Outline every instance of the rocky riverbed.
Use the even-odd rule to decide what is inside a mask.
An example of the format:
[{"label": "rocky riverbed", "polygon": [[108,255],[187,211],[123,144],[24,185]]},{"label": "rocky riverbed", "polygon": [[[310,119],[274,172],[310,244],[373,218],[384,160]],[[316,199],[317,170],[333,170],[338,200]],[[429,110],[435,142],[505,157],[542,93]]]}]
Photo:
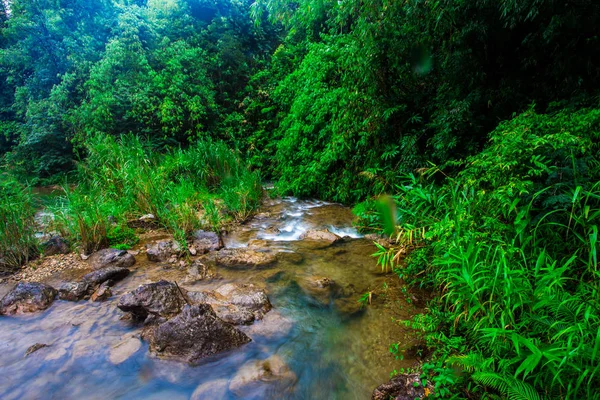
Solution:
[{"label": "rocky riverbed", "polygon": [[[2,351],[0,391],[1,399],[34,399],[47,398],[78,399],[99,398],[213,399],[262,398],[359,399],[371,398],[374,388],[388,380],[391,370],[416,366],[417,358],[398,360],[389,352],[389,344],[400,341],[409,348],[413,340],[408,330],[392,320],[403,320],[421,309],[418,296],[400,291],[401,282],[395,276],[382,274],[371,256],[376,247],[351,228],[352,214],[340,205],[289,199],[269,200],[257,216],[222,238],[207,232],[198,232],[191,238],[186,252],[164,231],[145,231],[140,244],[130,251],[105,249],[85,259],[76,254],[58,254],[29,263],[22,271],[0,282],[0,347]],[[368,305],[357,302],[365,293]]]}]

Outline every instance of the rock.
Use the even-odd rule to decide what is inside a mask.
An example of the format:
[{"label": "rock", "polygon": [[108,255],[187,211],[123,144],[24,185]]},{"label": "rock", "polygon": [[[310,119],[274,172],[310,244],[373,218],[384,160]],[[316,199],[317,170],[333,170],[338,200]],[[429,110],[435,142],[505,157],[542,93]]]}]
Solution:
[{"label": "rock", "polygon": [[185,280],[186,283],[191,283],[195,282],[199,280],[204,280],[211,279],[216,277],[216,273],[210,268],[201,262],[196,260],[188,267],[187,272],[187,276]]},{"label": "rock", "polygon": [[332,244],[342,241],[343,239],[339,236],[326,230],[308,230],[307,232],[303,233],[300,237],[301,240],[307,240],[312,241],[325,242],[331,245]]},{"label": "rock", "polygon": [[188,292],[187,295],[191,302],[197,304],[203,303],[210,304],[219,318],[234,325],[244,325],[251,324],[256,319],[262,319],[264,315],[271,310],[272,306],[266,294],[263,290],[257,289],[253,284],[234,284],[230,283],[222,286],[214,291],[196,292]]},{"label": "rock", "polygon": [[109,267],[128,268],[134,265],[136,261],[134,256],[130,254],[125,250],[121,250],[111,248],[107,249],[104,249],[94,253],[89,257],[88,261],[92,268],[92,269],[97,270]]},{"label": "rock", "polygon": [[146,222],[151,222],[155,220],[157,218],[152,214],[145,214],[139,218],[139,221]]},{"label": "rock", "polygon": [[59,287],[58,294],[58,298],[62,300],[71,301],[75,302],[80,300],[86,297],[89,293],[91,288],[89,283],[86,281],[82,281],[80,282],[68,282],[64,283]]},{"label": "rock", "polygon": [[156,242],[152,245],[147,245],[147,249],[146,253],[149,261],[158,262],[162,262],[166,261],[170,259],[177,259],[177,255],[181,252],[181,248],[178,242],[171,240],[163,240]]},{"label": "rock", "polygon": [[136,290],[122,296],[119,301],[118,308],[126,312],[131,312],[135,319],[143,321],[149,316],[165,318],[169,318],[179,313],[186,303],[186,299],[183,297],[182,290],[174,283],[163,280],[158,282],[139,286]]},{"label": "rock", "polygon": [[302,263],[304,261],[304,257],[300,253],[289,251],[279,252],[278,256],[281,261],[286,262],[297,265]]},{"label": "rock", "polygon": [[388,382],[381,385],[374,390],[372,396],[372,400],[387,400],[391,399],[398,400],[412,400],[417,398],[421,398],[425,395],[424,388],[421,384],[421,382],[419,374],[405,374],[401,375],[397,375]]},{"label": "rock", "polygon": [[235,249],[224,249],[218,252],[215,260],[217,264],[231,268],[245,268],[252,267],[263,268],[271,266],[276,263],[277,259],[276,254],[265,252],[259,252],[255,250],[243,248],[237,248]]},{"label": "rock", "polygon": [[188,249],[188,250],[190,254],[190,255],[195,256],[197,255],[197,251],[194,246],[190,246]]},{"label": "rock", "polygon": [[150,341],[150,349],[160,355],[181,360],[193,364],[205,357],[235,348],[251,341],[249,337],[229,324],[218,318],[209,304],[200,304],[191,306],[186,305],[180,314],[168,321],[161,324],[155,328]]},{"label": "rock", "polygon": [[42,244],[42,249],[45,256],[50,256],[58,254],[66,254],[70,252],[70,249],[68,244],[62,237],[57,235],[53,235],[50,239],[43,243]]},{"label": "rock", "polygon": [[111,348],[109,355],[109,359],[112,364],[117,365],[122,363],[128,359],[134,354],[141,348],[142,344],[141,340],[135,337],[129,337]]},{"label": "rock", "polygon": [[192,245],[198,254],[203,254],[207,253],[211,251],[215,251],[219,250],[223,248],[223,243],[220,237],[216,233],[198,230],[193,233]]},{"label": "rock", "polygon": [[270,340],[283,338],[288,335],[293,328],[294,324],[293,321],[282,315],[276,311],[272,311],[266,314],[262,320],[244,328],[244,332],[253,338],[259,336],[270,339]]},{"label": "rock", "polygon": [[87,282],[91,285],[99,285],[108,280],[114,281],[113,283],[121,280],[128,276],[129,272],[129,269],[117,267],[109,267],[100,269],[87,274],[83,277],[83,281]]},{"label": "rock", "polygon": [[49,346],[46,344],[40,343],[36,343],[28,348],[25,354],[26,357],[42,348],[47,347]]},{"label": "rock", "polygon": [[46,309],[51,305],[57,295],[57,291],[52,287],[42,283],[32,282],[20,282],[8,293],[4,296],[0,302],[0,314],[11,315],[18,313],[30,313]]},{"label": "rock", "polygon": [[269,245],[269,241],[262,239],[253,239],[248,242],[248,248],[255,249],[263,249],[268,247]]},{"label": "rock", "polygon": [[228,379],[217,379],[219,380],[210,381],[202,384],[197,387],[192,394],[189,400],[199,400],[218,399],[222,399],[227,398],[228,386]]},{"label": "rock", "polygon": [[257,360],[251,361],[243,365],[232,379],[229,386],[230,391],[238,397],[261,398],[266,397],[267,391],[273,394],[275,386],[277,393],[284,393],[290,391],[297,380],[296,375],[279,356],[274,355],[265,360]]},{"label": "rock", "polygon": [[91,295],[91,300],[95,302],[98,301],[98,302],[106,300],[112,296],[112,292],[110,288],[110,287],[113,283],[109,280],[104,282],[98,287],[98,289]]}]

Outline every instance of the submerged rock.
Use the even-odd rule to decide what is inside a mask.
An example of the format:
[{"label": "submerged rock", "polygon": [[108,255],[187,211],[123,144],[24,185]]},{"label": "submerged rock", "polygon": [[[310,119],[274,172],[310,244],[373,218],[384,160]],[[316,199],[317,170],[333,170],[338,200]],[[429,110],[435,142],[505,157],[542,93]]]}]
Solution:
[{"label": "submerged rock", "polygon": [[196,292],[188,292],[187,296],[192,302],[197,304],[202,303],[210,304],[218,316],[225,321],[235,325],[250,324],[256,319],[262,319],[265,313],[271,310],[272,306],[265,292],[251,284],[234,284],[230,283],[222,286],[214,291]]},{"label": "submerged rock", "polygon": [[200,254],[204,254],[212,251],[216,251],[221,249],[224,247],[221,238],[215,233],[206,231],[198,230],[193,233],[192,245],[196,252]]},{"label": "submerged rock", "polygon": [[52,287],[43,283],[31,282],[20,282],[8,293],[4,296],[0,302],[0,314],[9,315],[20,313],[30,313],[43,310],[49,307],[53,302],[58,292]]},{"label": "submerged rock", "polygon": [[269,267],[276,263],[277,259],[276,254],[268,252],[260,252],[255,250],[244,248],[239,248],[235,249],[225,249],[218,252],[215,260],[218,265],[220,265],[231,268],[246,268],[253,267],[262,268]]},{"label": "submerged rock", "polygon": [[109,280],[102,283],[91,296],[91,300],[97,302],[104,301],[108,299],[112,296],[112,292],[110,288],[110,287],[113,283]]},{"label": "submerged rock", "polygon": [[134,256],[130,254],[125,250],[120,250],[112,248],[107,248],[94,253],[89,257],[88,261],[92,268],[95,270],[103,269],[109,267],[128,268],[134,265],[136,261]]},{"label": "submerged rock", "polygon": [[197,387],[192,394],[189,400],[199,400],[218,399],[222,399],[227,397],[228,387],[228,379],[217,379],[219,380],[210,381],[202,384]]},{"label": "submerged rock", "polygon": [[213,269],[198,260],[194,260],[187,270],[187,275],[184,282],[191,283],[201,280],[206,280],[211,279],[216,277],[216,273]]},{"label": "submerged rock", "polygon": [[35,352],[45,347],[48,347],[48,345],[43,343],[36,343],[28,348],[25,354],[26,357]]},{"label": "submerged rock", "polygon": [[307,232],[303,233],[300,237],[301,240],[305,240],[323,242],[330,244],[330,245],[339,242],[343,240],[341,237],[327,230],[308,230]]},{"label": "submerged rock", "polygon": [[175,259],[181,251],[181,247],[178,242],[171,240],[162,240],[157,242],[152,245],[147,245],[147,249],[146,253],[149,261],[158,262],[163,262],[168,260],[174,257]]},{"label": "submerged rock", "polygon": [[424,388],[421,384],[421,380],[419,374],[405,374],[401,375],[397,375],[388,382],[381,385],[375,389],[372,395],[372,400],[387,400],[391,399],[396,400],[412,400],[416,398],[423,398],[424,394]]},{"label": "submerged rock", "polygon": [[106,281],[110,280],[116,282],[121,280],[128,276],[129,273],[129,269],[118,267],[109,267],[100,269],[87,274],[83,277],[83,281],[87,282],[92,285],[99,285]]},{"label": "submerged rock", "polygon": [[122,363],[128,359],[139,350],[142,346],[141,340],[135,337],[129,337],[111,348],[109,355],[109,359],[112,364],[117,365]]},{"label": "submerged rock", "polygon": [[62,300],[71,301],[78,301],[83,299],[90,294],[91,289],[89,282],[85,281],[78,282],[68,282],[64,283],[59,287],[58,292],[58,298]]},{"label": "submerged rock", "polygon": [[70,250],[68,243],[62,237],[57,235],[53,235],[53,236],[41,245],[43,252],[45,256],[50,256],[60,254],[69,254]]},{"label": "submerged rock", "polygon": [[229,324],[219,319],[209,304],[200,304],[191,306],[186,305],[180,314],[170,320],[159,325],[154,330],[150,340],[150,349],[160,355],[185,361],[193,364],[206,357],[238,347],[251,341],[249,337]]},{"label": "submerged rock", "polygon": [[131,312],[134,317],[139,320],[144,320],[149,316],[165,318],[169,318],[179,313],[186,303],[186,299],[183,297],[182,290],[174,283],[163,280],[158,282],[139,286],[136,290],[124,295],[119,299],[118,308],[127,312]]},{"label": "submerged rock", "polygon": [[264,398],[268,390],[272,391],[275,386],[278,393],[284,393],[291,390],[297,379],[295,374],[279,356],[274,355],[264,360],[257,360],[251,361],[243,365],[232,379],[229,386],[230,391],[237,396],[241,397],[260,398]]}]

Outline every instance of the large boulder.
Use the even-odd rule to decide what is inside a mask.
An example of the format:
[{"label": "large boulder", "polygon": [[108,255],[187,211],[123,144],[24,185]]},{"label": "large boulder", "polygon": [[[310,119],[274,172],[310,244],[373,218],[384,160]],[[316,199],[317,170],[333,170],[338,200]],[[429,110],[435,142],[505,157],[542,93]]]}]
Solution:
[{"label": "large boulder", "polygon": [[160,240],[151,245],[147,245],[147,249],[146,253],[149,261],[158,262],[163,262],[169,260],[173,256],[177,256],[181,251],[181,247],[177,241],[169,240]]},{"label": "large boulder", "polygon": [[66,254],[70,252],[70,249],[68,244],[62,237],[57,235],[54,235],[45,242],[41,244],[42,249],[45,256],[50,256],[60,254]]},{"label": "large boulder", "polygon": [[297,379],[295,374],[279,356],[274,355],[264,360],[258,360],[250,361],[242,366],[237,373],[232,379],[229,386],[230,391],[238,397],[257,398],[265,398],[268,393],[273,393],[275,387],[277,393],[283,393],[291,391]]},{"label": "large boulder", "polygon": [[130,272],[129,269],[118,267],[109,267],[100,269],[87,274],[83,277],[83,281],[87,282],[93,286],[99,285],[106,281],[110,280],[114,282],[113,283],[121,280],[128,276]]},{"label": "large boulder", "polygon": [[124,268],[128,268],[134,265],[136,261],[134,256],[125,251],[112,248],[107,248],[94,253],[89,257],[88,262],[93,269],[96,270],[103,269],[109,267]]},{"label": "large boulder", "polygon": [[421,384],[421,380],[419,374],[405,374],[401,375],[397,375],[388,382],[381,385],[374,390],[372,396],[372,400],[387,400],[391,399],[396,400],[412,400],[418,398],[423,398],[425,394],[423,385]]},{"label": "large boulder", "polygon": [[8,293],[4,296],[0,302],[0,314],[9,315],[20,313],[30,313],[46,309],[52,304],[58,292],[52,287],[42,283],[32,282],[20,282]]},{"label": "large boulder", "polygon": [[242,248],[237,248],[235,249],[223,249],[217,253],[215,261],[219,265],[231,268],[252,268],[250,267],[263,268],[269,267],[277,262],[277,258],[276,254],[269,252],[260,252],[252,249]]},{"label": "large boulder", "polygon": [[78,301],[84,298],[89,295],[92,290],[89,282],[85,281],[78,282],[68,282],[64,283],[59,287],[58,291],[58,295],[59,299],[69,301]]},{"label": "large boulder", "polygon": [[193,233],[192,246],[198,254],[203,254],[207,253],[211,251],[215,251],[219,250],[223,248],[223,243],[220,237],[216,233],[198,230]]},{"label": "large boulder", "polygon": [[118,308],[124,311],[129,312],[138,320],[142,321],[150,316],[160,318],[168,318],[172,317],[180,312],[186,303],[182,290],[174,283],[163,280],[149,284],[139,286],[136,290],[122,296],[119,301]]},{"label": "large boulder", "polygon": [[251,341],[247,335],[217,317],[210,305],[206,304],[192,305],[186,305],[180,314],[166,322],[159,325],[155,328],[150,340],[150,350],[160,355],[194,364],[206,357],[238,347]]},{"label": "large boulder", "polygon": [[195,292],[188,292],[187,296],[192,302],[197,304],[202,303],[210,304],[218,316],[225,321],[235,325],[251,324],[257,319],[262,319],[265,313],[271,310],[272,306],[265,292],[251,284],[236,284],[230,283],[224,285],[213,291]]}]

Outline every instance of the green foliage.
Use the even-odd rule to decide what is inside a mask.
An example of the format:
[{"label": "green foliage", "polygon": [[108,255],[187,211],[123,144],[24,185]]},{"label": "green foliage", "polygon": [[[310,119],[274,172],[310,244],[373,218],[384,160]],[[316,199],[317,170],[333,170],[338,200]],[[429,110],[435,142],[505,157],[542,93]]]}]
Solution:
[{"label": "green foliage", "polygon": [[79,166],[79,185],[65,188],[66,196],[57,213],[61,216],[59,220],[66,233],[82,245],[84,252],[91,252],[110,244],[134,245],[137,241],[135,233],[126,227],[126,220],[153,213],[158,223],[173,233],[184,247],[188,235],[193,231],[200,228],[212,229],[218,232],[230,222],[247,218],[260,204],[262,197],[262,189],[259,175],[248,170],[237,154],[220,142],[199,142],[186,150],[178,149],[166,154],[158,154],[148,143],[137,136],[125,135],[119,140],[107,135],[96,135],[87,141],[87,158]]},{"label": "green foliage", "polygon": [[[436,359],[446,363],[439,368],[461,366],[469,377],[455,388],[470,394],[489,392],[513,399],[558,398],[599,398],[594,388],[600,386],[600,303],[597,232],[600,221],[600,175],[596,167],[600,159],[598,149],[598,109],[560,112],[553,115],[539,115],[530,111],[502,124],[492,133],[489,146],[479,154],[468,159],[466,168],[454,178],[447,178],[442,186],[411,176],[400,186],[396,197],[401,244],[413,241],[428,248],[412,255],[406,267],[397,266],[403,276],[426,274],[425,281],[440,289],[439,298],[431,304],[429,317],[416,318],[412,326],[423,331],[429,346],[436,349]],[[389,263],[399,249],[380,249],[380,263]],[[436,175],[440,171],[433,167],[426,176]],[[452,338],[462,338],[462,345],[457,346]],[[439,370],[431,373],[438,377],[447,373]]]},{"label": "green foliage", "polygon": [[120,249],[125,250],[129,249],[135,245],[139,242],[139,238],[136,234],[134,230],[126,226],[114,225],[109,228],[107,235],[108,244],[112,247]]},{"label": "green foliage", "polygon": [[36,209],[30,188],[24,187],[11,177],[5,174],[0,174],[0,274],[10,273],[39,254],[38,242],[35,236],[35,225],[34,218]]}]

